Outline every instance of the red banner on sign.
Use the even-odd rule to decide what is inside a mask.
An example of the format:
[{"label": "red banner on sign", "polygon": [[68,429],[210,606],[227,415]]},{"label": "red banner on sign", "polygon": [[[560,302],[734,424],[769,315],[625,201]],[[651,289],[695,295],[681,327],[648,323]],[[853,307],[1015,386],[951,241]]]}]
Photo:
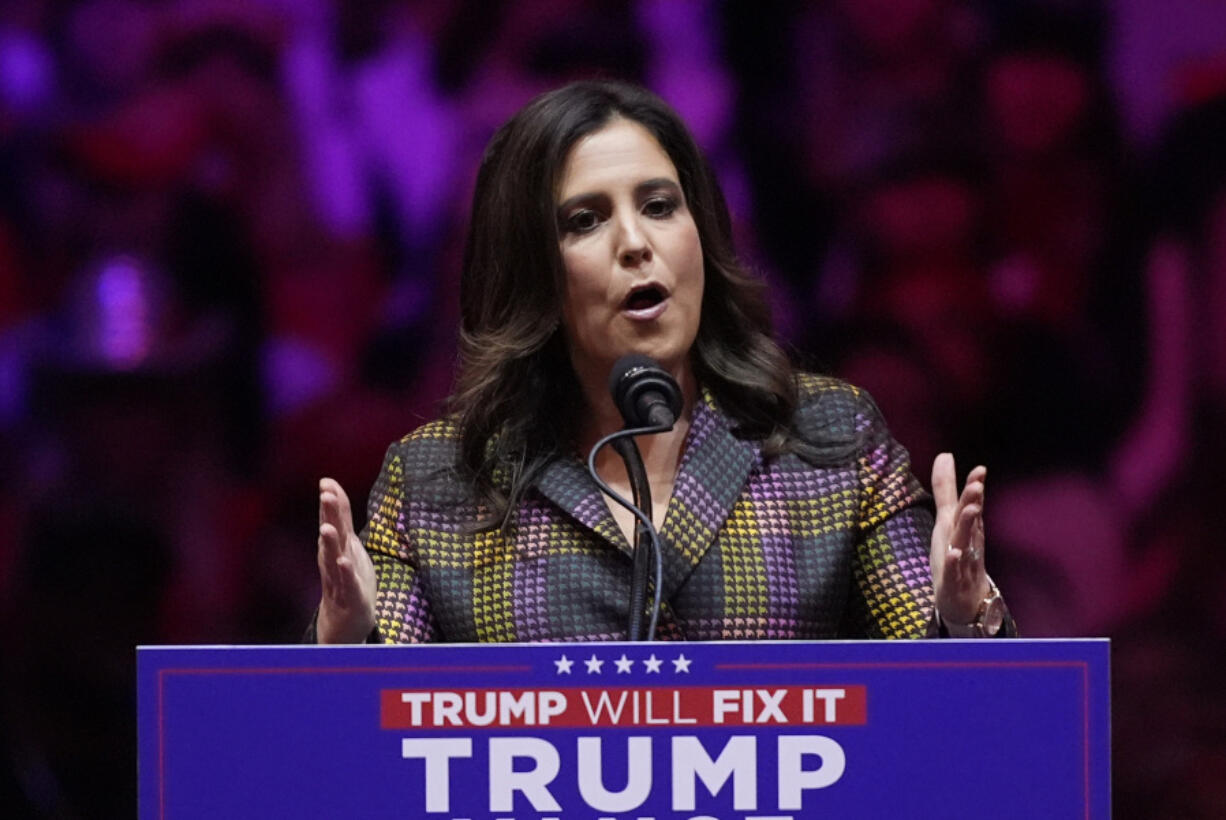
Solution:
[{"label": "red banner on sign", "polygon": [[647,728],[655,726],[738,727],[864,725],[867,721],[867,693],[863,686],[788,686],[741,688],[706,686],[684,687],[659,687],[463,689],[386,689],[381,691],[381,727],[385,729],[470,729],[610,727]]}]

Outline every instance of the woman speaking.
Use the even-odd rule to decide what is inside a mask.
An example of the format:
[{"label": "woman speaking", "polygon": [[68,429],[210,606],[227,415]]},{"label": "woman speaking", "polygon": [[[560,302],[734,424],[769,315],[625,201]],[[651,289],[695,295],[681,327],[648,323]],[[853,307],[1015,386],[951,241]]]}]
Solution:
[{"label": "woman speaking", "polygon": [[[984,467],[972,470],[959,494],[953,457],[943,453],[933,465],[931,498],[913,475],[906,450],[892,438],[871,397],[848,383],[796,371],[773,339],[762,284],[742,270],[732,251],[729,213],[717,183],[682,121],[662,100],[637,86],[583,81],[541,95],[494,134],[478,171],[462,273],[459,373],[444,416],[391,445],[370,496],[367,528],[355,533],[348,494],[331,478],[320,481],[318,558],[323,590],[313,636],[321,643],[626,640],[636,526],[633,514],[610,500],[584,465],[592,445],[626,425],[609,389],[610,370],[627,353],[649,357],[675,380],[682,401],[671,430],[637,438],[652,505],[646,512],[660,533],[655,640],[794,639],[1012,635],[1016,629],[984,567]],[[596,474],[622,496],[631,495],[630,475],[615,450],[603,447],[593,456]]]}]

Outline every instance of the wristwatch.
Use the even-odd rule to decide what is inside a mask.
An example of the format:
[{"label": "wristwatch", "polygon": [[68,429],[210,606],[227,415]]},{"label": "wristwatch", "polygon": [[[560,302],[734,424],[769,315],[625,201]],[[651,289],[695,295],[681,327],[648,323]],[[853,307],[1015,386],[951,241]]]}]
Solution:
[{"label": "wristwatch", "polygon": [[1004,600],[999,590],[990,577],[987,577],[990,588],[985,598],[981,601],[974,620],[967,624],[955,624],[941,619],[946,631],[951,637],[966,638],[974,638],[995,637],[1000,631],[1004,622],[1006,611]]}]

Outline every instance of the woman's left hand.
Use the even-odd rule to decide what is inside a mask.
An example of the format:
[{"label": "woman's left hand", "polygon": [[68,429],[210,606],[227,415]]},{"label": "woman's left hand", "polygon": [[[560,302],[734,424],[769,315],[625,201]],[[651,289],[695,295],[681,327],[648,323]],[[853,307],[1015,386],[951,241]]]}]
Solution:
[{"label": "woman's left hand", "polygon": [[934,460],[932,478],[933,493],[936,505],[936,518],[932,536],[930,559],[937,609],[945,623],[968,624],[976,619],[980,605],[990,591],[990,583],[984,568],[984,541],[983,510],[986,467],[977,465],[970,473],[959,497],[954,459],[951,453],[942,453]]}]

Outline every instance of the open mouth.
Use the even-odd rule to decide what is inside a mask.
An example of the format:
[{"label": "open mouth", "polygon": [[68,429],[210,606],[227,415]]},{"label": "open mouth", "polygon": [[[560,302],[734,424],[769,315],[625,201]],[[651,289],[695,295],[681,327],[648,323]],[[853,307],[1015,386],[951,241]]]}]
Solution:
[{"label": "open mouth", "polygon": [[630,311],[639,311],[648,310],[662,303],[667,295],[661,287],[654,285],[649,285],[637,288],[630,293],[623,304],[624,309]]}]

